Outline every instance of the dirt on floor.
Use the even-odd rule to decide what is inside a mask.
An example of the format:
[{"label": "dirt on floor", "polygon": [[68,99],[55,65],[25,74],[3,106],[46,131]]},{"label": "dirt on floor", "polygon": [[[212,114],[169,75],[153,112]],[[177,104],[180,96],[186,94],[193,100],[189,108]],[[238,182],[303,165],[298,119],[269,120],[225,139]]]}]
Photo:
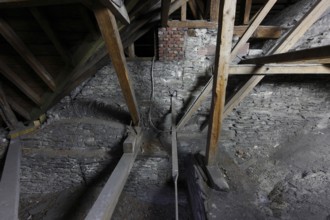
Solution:
[{"label": "dirt on floor", "polygon": [[[238,165],[234,162],[237,158],[231,158],[227,152],[221,152],[219,167],[225,171],[226,177],[231,188],[229,192],[218,192],[210,189],[206,204],[207,215],[209,219],[286,219],[295,219],[299,220],[308,219],[330,220],[330,129],[316,129],[309,131],[305,130],[270,150],[269,155],[263,158],[252,157]],[[238,158],[246,153],[242,150],[235,155]]]}]

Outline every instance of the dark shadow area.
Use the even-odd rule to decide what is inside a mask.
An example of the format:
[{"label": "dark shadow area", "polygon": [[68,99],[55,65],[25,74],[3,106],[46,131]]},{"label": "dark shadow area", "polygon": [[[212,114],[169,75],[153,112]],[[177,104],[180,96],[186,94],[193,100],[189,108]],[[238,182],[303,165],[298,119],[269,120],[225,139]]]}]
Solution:
[{"label": "dark shadow area", "polygon": [[115,107],[111,105],[103,103],[104,102],[95,101],[75,100],[69,107],[68,111],[66,112],[65,113],[67,117],[89,117],[107,120],[113,120],[117,122],[119,122],[126,125],[129,125],[131,120],[130,115],[129,113],[118,107],[118,108]]},{"label": "dark shadow area", "polygon": [[8,144],[5,151],[4,152],[3,157],[0,158],[0,182],[1,180],[3,171],[6,159],[6,158],[8,151],[9,144]]}]

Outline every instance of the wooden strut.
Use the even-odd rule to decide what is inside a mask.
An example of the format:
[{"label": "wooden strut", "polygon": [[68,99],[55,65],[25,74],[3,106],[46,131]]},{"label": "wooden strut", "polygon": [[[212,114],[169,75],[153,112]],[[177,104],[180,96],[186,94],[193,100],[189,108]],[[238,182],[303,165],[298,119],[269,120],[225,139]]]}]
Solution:
[{"label": "wooden strut", "polygon": [[231,1],[221,1],[220,6],[220,11],[218,26],[219,24],[218,31],[216,53],[215,61],[214,78],[213,87],[211,108],[210,113],[210,119],[207,142],[206,151],[206,166],[212,166],[216,165],[216,161],[218,149],[218,142],[220,134],[222,124],[223,112],[225,101],[226,87],[227,85],[230,56],[232,45],[232,40],[234,29],[235,16],[236,8],[236,0]]},{"label": "wooden strut", "polygon": [[2,174],[0,182],[0,213],[1,219],[6,219],[10,220],[15,219],[19,219],[19,209],[20,187],[20,174],[21,152],[21,143],[19,139],[13,139],[15,140],[10,140],[10,142],[7,153],[5,163]]},{"label": "wooden strut", "polygon": [[[143,136],[142,132],[138,132],[137,134],[130,134],[128,138],[125,140],[124,145],[127,145],[128,152],[124,152],[124,153],[115,168],[99,195],[97,199],[90,210],[85,220],[105,220],[110,219],[114,211],[129,174],[132,168],[137,155],[140,150],[141,145]],[[136,130],[141,131],[141,128]]]},{"label": "wooden strut", "polygon": [[[262,21],[266,16],[274,4],[275,4],[276,0],[270,0],[261,10],[259,14],[248,27],[239,41],[235,46],[230,55],[231,59],[235,58],[238,52],[241,48],[248,40],[256,30]],[[198,109],[204,99],[206,99],[207,95],[208,95],[212,88],[213,80],[213,75],[202,91],[200,95],[199,95],[191,106],[181,119],[177,126],[178,126],[178,129],[182,128],[188,121],[192,116],[194,112]]]},{"label": "wooden strut", "polygon": [[287,63],[294,62],[307,61],[311,61],[315,63],[320,63],[325,59],[329,59],[330,57],[330,45],[326,46],[325,46],[313,48],[302,50],[294,51],[290,52],[271,55],[256,58],[243,60],[241,63],[246,64],[258,64],[277,63]]},{"label": "wooden strut", "polygon": [[137,104],[133,88],[130,80],[127,66],[123,48],[120,38],[115,18],[109,9],[102,7],[98,7],[94,9],[95,15],[100,29],[114,67],[116,71],[119,82],[131,116],[134,125],[138,125],[139,121],[139,113]]},{"label": "wooden strut", "polygon": [[2,117],[4,121],[10,130],[15,130],[18,126],[18,121],[14,113],[9,105],[7,101],[7,99],[2,87],[1,82],[0,83],[0,114]]}]

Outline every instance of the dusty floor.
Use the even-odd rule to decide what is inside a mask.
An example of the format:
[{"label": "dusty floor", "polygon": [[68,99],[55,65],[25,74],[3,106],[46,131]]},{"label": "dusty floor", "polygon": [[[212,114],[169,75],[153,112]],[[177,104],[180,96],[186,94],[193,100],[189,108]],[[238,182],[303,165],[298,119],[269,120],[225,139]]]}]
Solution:
[{"label": "dusty floor", "polygon": [[330,219],[330,140],[330,129],[317,129],[310,131],[305,130],[291,138],[268,150],[266,158],[258,158],[258,146],[254,147],[255,155],[251,155],[250,159],[244,159],[245,152],[244,149],[237,150],[233,149],[236,153],[234,158],[230,156],[231,152],[226,152],[223,150],[220,154],[220,162],[219,167],[224,170],[229,184],[232,189],[228,192],[219,192],[207,189],[208,197],[206,203],[207,215],[209,219],[301,219],[322,219],[326,220]]}]

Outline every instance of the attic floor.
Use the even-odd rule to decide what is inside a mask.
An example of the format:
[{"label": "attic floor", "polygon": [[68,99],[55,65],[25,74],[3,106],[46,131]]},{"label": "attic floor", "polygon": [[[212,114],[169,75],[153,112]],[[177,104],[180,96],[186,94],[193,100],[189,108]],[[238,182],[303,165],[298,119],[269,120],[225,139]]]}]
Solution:
[{"label": "attic floor", "polygon": [[[330,159],[330,130],[325,128],[320,130],[304,130],[284,142],[274,146],[265,153],[263,158],[258,156],[259,146],[253,146],[253,150],[248,153],[245,149],[237,148],[228,149],[223,147],[219,155],[220,167],[224,172],[231,188],[229,192],[218,192],[204,186],[203,190],[207,196],[205,203],[207,219],[323,219],[329,220],[330,216]],[[166,135],[162,135],[158,138],[152,138],[145,144],[142,154],[138,157],[118,204],[112,219],[174,219],[174,192],[170,174],[171,161],[170,161]],[[106,178],[103,178],[99,183],[90,188],[80,187],[73,189],[66,189],[58,193],[37,196],[21,202],[21,213],[30,213],[24,219],[82,219],[102,188]],[[194,153],[205,146],[205,134],[187,135],[179,135],[178,140],[181,151]],[[180,219],[192,219],[189,204],[187,186],[184,175],[185,170],[184,163],[180,163],[181,173],[179,200],[180,208]]]}]

